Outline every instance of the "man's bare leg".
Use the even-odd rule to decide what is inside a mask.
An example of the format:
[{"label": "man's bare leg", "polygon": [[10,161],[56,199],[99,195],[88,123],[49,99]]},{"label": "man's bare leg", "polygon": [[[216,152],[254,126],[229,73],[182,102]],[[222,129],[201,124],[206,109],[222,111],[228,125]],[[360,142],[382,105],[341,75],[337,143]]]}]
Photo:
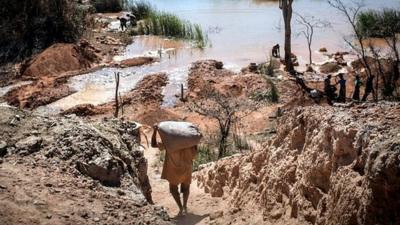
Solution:
[{"label": "man's bare leg", "polygon": [[182,215],[183,210],[182,203],[181,204],[180,196],[179,192],[178,187],[179,186],[175,185],[170,184],[169,186],[170,190],[170,194],[171,193],[179,208],[179,214],[177,215]]},{"label": "man's bare leg", "polygon": [[190,184],[186,184],[182,183],[181,186],[181,192],[183,195],[183,213],[186,214],[187,214],[187,204],[190,192]]}]

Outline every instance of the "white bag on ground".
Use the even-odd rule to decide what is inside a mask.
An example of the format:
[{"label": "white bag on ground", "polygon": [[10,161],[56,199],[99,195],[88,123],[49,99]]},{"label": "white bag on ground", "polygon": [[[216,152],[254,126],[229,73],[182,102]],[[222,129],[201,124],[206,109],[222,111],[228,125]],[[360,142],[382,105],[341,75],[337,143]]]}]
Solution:
[{"label": "white bag on ground", "polygon": [[166,149],[171,151],[183,149],[192,147],[196,145],[201,141],[202,135],[198,127],[191,123],[187,122],[166,121],[158,123],[158,132],[162,140],[162,142]]}]

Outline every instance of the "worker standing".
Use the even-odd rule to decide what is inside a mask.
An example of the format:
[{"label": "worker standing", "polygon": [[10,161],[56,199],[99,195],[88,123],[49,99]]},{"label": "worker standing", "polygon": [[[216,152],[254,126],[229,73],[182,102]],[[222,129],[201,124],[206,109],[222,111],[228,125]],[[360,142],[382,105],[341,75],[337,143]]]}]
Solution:
[{"label": "worker standing", "polygon": [[[161,150],[166,150],[164,163],[161,178],[167,180],[169,183],[169,188],[170,192],[173,197],[179,208],[179,216],[187,214],[187,204],[189,196],[190,191],[190,187],[192,176],[192,171],[193,161],[197,154],[197,144],[201,137],[191,140],[193,143],[193,145],[185,143],[186,146],[179,147],[179,137],[171,138],[166,138],[161,135],[162,131],[160,131],[159,124],[155,124],[153,127],[153,133],[151,141],[151,145],[153,148],[157,147]],[[165,122],[163,123],[171,123],[179,128],[180,122]],[[161,137],[162,142],[157,142],[156,137],[159,132]],[[175,142],[176,146],[171,147],[170,141]],[[179,198],[181,193],[183,196],[183,201]],[[182,124],[186,125],[185,122],[181,122]],[[186,131],[182,131],[183,134]]]}]

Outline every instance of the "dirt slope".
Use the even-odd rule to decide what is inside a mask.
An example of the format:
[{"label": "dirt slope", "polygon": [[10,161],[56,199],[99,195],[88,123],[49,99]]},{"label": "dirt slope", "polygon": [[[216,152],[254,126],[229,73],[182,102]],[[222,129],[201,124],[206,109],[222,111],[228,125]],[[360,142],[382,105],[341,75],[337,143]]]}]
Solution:
[{"label": "dirt slope", "polygon": [[162,208],[153,206],[148,203],[152,201],[150,184],[147,174],[147,160],[143,157],[143,149],[139,146],[140,138],[135,124],[116,120],[89,121],[72,116],[64,117],[45,117],[7,107],[1,107],[0,124],[0,200],[0,224],[168,224],[169,217]]},{"label": "dirt slope", "polygon": [[[179,210],[173,198],[169,193],[169,185],[167,181],[161,179],[161,175],[162,165],[159,161],[159,150],[156,148],[149,148],[145,150],[144,154],[149,163],[149,177],[152,188],[154,201],[156,205],[164,207],[171,217],[171,222],[178,225],[204,225],[212,223],[212,219],[210,217],[221,212],[221,208],[227,208],[226,203],[223,198],[214,198],[204,194],[204,191],[196,186],[195,182],[191,185],[190,196],[188,203],[188,215],[184,216],[176,216]],[[149,136],[150,134],[151,129],[149,129]]]},{"label": "dirt slope", "polygon": [[21,68],[22,79],[33,80],[34,82],[30,84],[24,85],[18,88],[13,89],[4,96],[4,99],[11,105],[23,108],[33,109],[40,106],[45,105],[67,96],[73,93],[66,83],[67,83],[69,77],[76,75],[93,67],[99,62],[99,57],[92,46],[87,42],[82,40],[79,45],[75,44],[64,44],[66,43],[55,44],[36,56]]},{"label": "dirt slope", "polygon": [[68,44],[60,43],[52,45],[41,53],[36,56],[25,65],[21,73],[23,77],[28,78],[39,78],[45,76],[51,77],[56,76],[63,73],[73,71],[77,71],[90,68],[94,63],[99,62],[99,57],[89,43],[83,40],[79,45],[75,44]]},{"label": "dirt slope", "polygon": [[[382,103],[376,105],[371,104],[350,108],[313,106],[309,107],[298,107],[286,112],[278,121],[276,138],[265,144],[263,150],[222,160],[198,173],[196,177],[205,191],[213,196],[229,196],[232,204],[231,209],[239,213],[232,216],[219,218],[218,224],[280,224],[330,224],[334,225],[359,224],[400,224],[400,139],[400,104]],[[246,215],[252,215],[251,222],[243,222],[249,220]]]}]

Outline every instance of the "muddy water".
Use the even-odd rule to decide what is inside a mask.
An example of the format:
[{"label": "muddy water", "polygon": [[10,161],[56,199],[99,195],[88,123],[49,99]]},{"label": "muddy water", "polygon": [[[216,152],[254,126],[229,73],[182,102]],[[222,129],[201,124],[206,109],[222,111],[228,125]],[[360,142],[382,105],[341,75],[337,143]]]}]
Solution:
[{"label": "muddy water", "polygon": [[[251,62],[262,62],[268,57],[272,45],[278,43],[283,45],[283,35],[281,15],[277,1],[258,0],[150,0],[152,4],[161,10],[172,12],[187,20],[198,23],[204,28],[209,38],[211,45],[203,50],[194,49],[187,43],[154,37],[135,37],[134,42],[128,46],[123,54],[114,59],[120,60],[143,55],[147,55],[159,57],[161,52],[161,58],[159,63],[141,67],[120,69],[114,68],[106,68],[96,72],[75,77],[70,80],[70,85],[75,89],[77,93],[47,106],[45,110],[57,111],[69,108],[75,105],[85,103],[100,104],[112,99],[114,88],[114,72],[120,71],[122,75],[121,92],[123,93],[133,88],[146,75],[157,72],[167,72],[170,81],[164,90],[164,106],[172,106],[176,100],[175,96],[179,91],[180,83],[186,84],[187,72],[191,62],[203,59],[215,59],[223,61],[226,67],[237,71]],[[350,30],[343,17],[328,5],[326,0],[297,0],[294,4],[294,10],[304,15],[311,15],[331,23],[333,27],[316,31],[313,44],[314,56],[314,61],[319,62],[327,59],[316,50],[325,46],[329,51],[348,50],[343,40],[343,36],[348,36]],[[293,22],[293,51],[299,58],[301,64],[305,63],[307,55],[306,41],[301,36],[297,36],[298,28],[295,16]],[[399,0],[365,0],[366,8],[399,7]]]}]

